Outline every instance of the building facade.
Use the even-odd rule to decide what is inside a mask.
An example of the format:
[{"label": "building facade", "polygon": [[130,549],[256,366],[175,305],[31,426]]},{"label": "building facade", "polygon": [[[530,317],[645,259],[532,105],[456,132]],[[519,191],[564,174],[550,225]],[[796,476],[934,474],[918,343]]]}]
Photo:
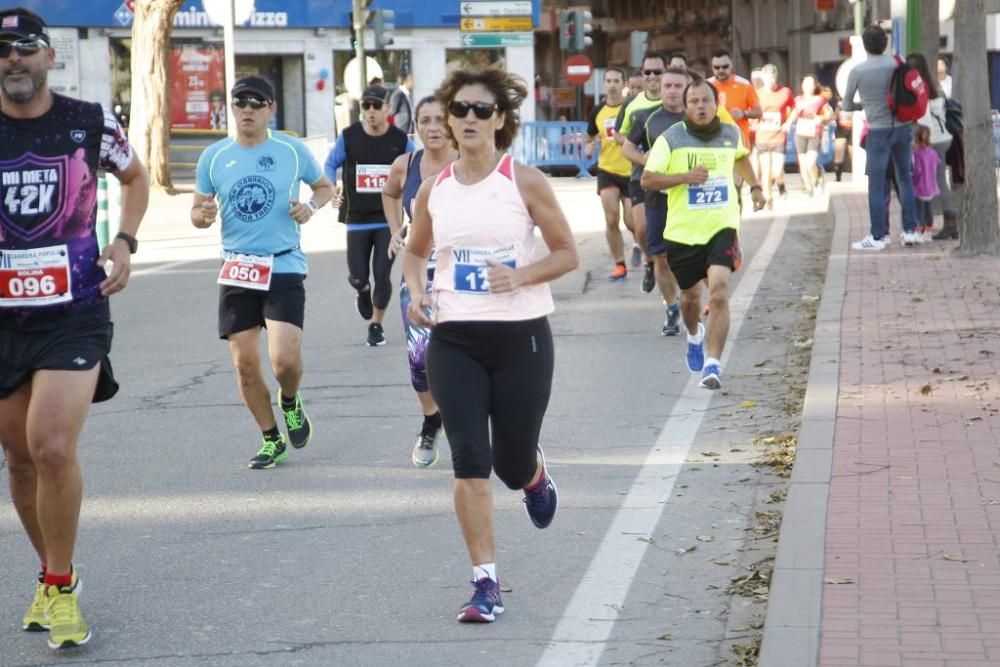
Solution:
[{"label": "building facade", "polygon": [[[301,135],[333,137],[350,120],[350,111],[362,87],[354,60],[351,0],[236,0],[235,60],[237,77],[254,73],[272,81],[278,97],[277,126]],[[369,9],[383,8],[395,10],[394,44],[376,53],[371,30],[365,30],[368,77],[380,76],[390,90],[397,84],[400,71],[409,70],[413,77],[415,99],[431,93],[451,68],[473,63],[501,63],[526,79],[534,96],[534,50],[530,41],[510,46],[470,46],[459,30],[461,12],[458,0],[377,0]],[[50,78],[54,89],[115,108],[127,120],[131,82],[131,0],[20,0],[20,4],[40,13],[50,25],[58,63]],[[224,107],[225,90],[222,30],[207,10],[221,3],[217,0],[186,0],[174,23],[170,50],[171,126],[178,129],[219,129],[219,103]],[[532,104],[521,111],[525,121],[535,118]],[[538,24],[537,3],[533,3],[532,28]]]}]

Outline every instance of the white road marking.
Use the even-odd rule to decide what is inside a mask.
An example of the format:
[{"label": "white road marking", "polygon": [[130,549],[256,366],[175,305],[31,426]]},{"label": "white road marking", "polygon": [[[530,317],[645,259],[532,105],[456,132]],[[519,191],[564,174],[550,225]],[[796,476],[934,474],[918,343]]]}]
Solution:
[{"label": "white road marking", "polygon": [[[714,392],[699,388],[700,375],[693,373],[631,487],[556,628],[548,647],[538,663],[538,667],[590,666],[598,663],[648,546],[647,542],[637,539],[635,535],[652,535],[672,494],[675,481],[690,452]],[[731,328],[730,342],[737,338],[750,305],[779,246],[788,223],[788,216],[781,216],[774,220],[767,236],[742,276],[730,299]],[[720,362],[724,369],[733,347],[728,345]]]}]

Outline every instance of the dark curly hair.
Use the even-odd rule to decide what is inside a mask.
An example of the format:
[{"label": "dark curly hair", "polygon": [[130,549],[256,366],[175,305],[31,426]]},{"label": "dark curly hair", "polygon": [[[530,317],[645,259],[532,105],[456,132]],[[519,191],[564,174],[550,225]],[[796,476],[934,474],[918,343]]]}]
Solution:
[{"label": "dark curly hair", "polygon": [[[456,69],[448,75],[433,95],[442,102],[447,112],[451,103],[462,88],[474,85],[482,85],[494,96],[497,106],[497,113],[504,113],[504,125],[495,132],[495,145],[498,150],[504,151],[510,147],[519,129],[520,121],[518,109],[527,96],[527,88],[523,79],[500,68],[492,66],[464,69]],[[458,144],[451,130],[451,126],[446,124],[447,135],[457,149]]]}]

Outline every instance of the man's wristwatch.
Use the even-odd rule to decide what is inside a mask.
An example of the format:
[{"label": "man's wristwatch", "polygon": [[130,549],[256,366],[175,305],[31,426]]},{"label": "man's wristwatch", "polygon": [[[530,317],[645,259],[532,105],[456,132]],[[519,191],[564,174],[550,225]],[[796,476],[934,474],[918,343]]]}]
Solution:
[{"label": "man's wristwatch", "polygon": [[319,206],[313,200],[309,200],[304,204],[309,210],[311,216],[316,214],[315,213],[319,210]]},{"label": "man's wristwatch", "polygon": [[115,238],[116,240],[119,239],[125,241],[129,249],[131,255],[137,253],[138,244],[138,240],[133,236],[124,232],[118,232]]}]

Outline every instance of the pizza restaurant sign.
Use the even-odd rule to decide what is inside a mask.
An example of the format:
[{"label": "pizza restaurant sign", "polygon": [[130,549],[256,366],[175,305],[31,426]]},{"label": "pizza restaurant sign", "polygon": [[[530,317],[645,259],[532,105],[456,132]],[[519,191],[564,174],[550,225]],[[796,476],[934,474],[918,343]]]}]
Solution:
[{"label": "pizza restaurant sign", "polygon": [[[201,2],[189,2],[175,15],[174,28],[216,27],[223,23],[225,15],[225,6],[230,0],[201,0]],[[281,28],[288,27],[289,21],[288,13],[284,11],[258,11],[255,0],[235,0],[234,5],[234,26],[260,28]],[[132,2],[126,1],[115,15],[121,25],[130,25],[132,21]]]}]

